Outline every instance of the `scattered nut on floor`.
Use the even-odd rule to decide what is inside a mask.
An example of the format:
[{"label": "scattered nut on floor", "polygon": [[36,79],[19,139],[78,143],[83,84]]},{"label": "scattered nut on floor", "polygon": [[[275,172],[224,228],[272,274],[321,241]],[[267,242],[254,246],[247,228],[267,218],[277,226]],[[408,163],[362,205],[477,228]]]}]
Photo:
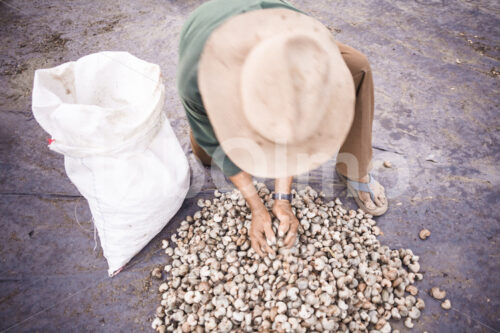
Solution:
[{"label": "scattered nut on floor", "polygon": [[[215,191],[213,200],[198,200],[199,210],[181,222],[176,234],[171,237],[170,257],[165,267],[167,279],[159,288],[161,299],[152,327],[158,332],[201,332],[205,331],[224,332],[264,331],[283,332],[367,332],[375,330],[381,333],[391,333],[393,320],[404,320],[405,327],[413,327],[425,305],[423,299],[415,297],[419,291],[413,284],[423,279],[418,258],[410,249],[392,249],[380,243],[376,236],[381,233],[372,217],[360,210],[347,210],[339,199],[327,201],[322,193],[308,187],[296,192],[292,205],[301,226],[295,245],[289,249],[282,247],[282,238],[270,245],[276,254],[260,258],[251,247],[249,236],[251,213],[239,190],[223,193]],[[272,208],[271,192],[261,183],[255,183],[258,193],[268,209]],[[277,232],[279,220],[272,219],[273,232]]]},{"label": "scattered nut on floor", "polygon": [[391,162],[387,160],[383,162],[384,167],[388,168],[392,168],[392,162]]},{"label": "scattered nut on floor", "polygon": [[431,232],[427,229],[422,229],[419,234],[420,239],[424,240],[428,238],[430,236]]},{"label": "scattered nut on floor", "polygon": [[414,325],[411,318],[409,317],[408,316],[404,322],[404,324],[407,328],[411,328],[410,329],[414,327]]},{"label": "scattered nut on floor", "polygon": [[441,290],[437,287],[432,287],[430,291],[430,295],[434,298],[440,300],[446,297],[446,291],[442,290]]},{"label": "scattered nut on floor", "polygon": [[418,294],[418,290],[415,286],[411,285],[409,285],[406,287],[406,291],[410,293],[410,294],[414,296]]},{"label": "scattered nut on floor", "polygon": [[447,299],[441,303],[441,307],[446,310],[449,310],[451,307],[451,303],[449,299]]},{"label": "scattered nut on floor", "polygon": [[160,268],[156,267],[152,270],[151,274],[154,278],[159,279],[163,278],[162,277],[162,272]]}]

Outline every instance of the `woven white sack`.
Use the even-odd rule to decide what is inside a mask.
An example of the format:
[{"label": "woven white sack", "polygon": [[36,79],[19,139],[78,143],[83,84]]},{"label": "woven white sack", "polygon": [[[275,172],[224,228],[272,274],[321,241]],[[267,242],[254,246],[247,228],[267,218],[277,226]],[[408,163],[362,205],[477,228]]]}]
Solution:
[{"label": "woven white sack", "polygon": [[162,111],[164,92],[159,66],[139,59],[126,52],[101,52],[49,69],[40,69],[35,72],[32,107],[36,120],[52,137],[49,148],[65,156],[65,168],[68,176],[88,202],[109,267],[108,273],[113,276],[162,229],[179,209],[189,188],[189,164],[168,121]]}]

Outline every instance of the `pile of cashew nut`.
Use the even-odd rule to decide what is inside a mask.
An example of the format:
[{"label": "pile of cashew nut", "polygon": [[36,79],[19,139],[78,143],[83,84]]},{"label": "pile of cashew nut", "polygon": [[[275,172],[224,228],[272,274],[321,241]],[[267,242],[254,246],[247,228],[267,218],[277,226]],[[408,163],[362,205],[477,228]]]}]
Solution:
[{"label": "pile of cashew nut", "polygon": [[[250,211],[239,191],[221,193],[216,190],[212,200],[198,200],[200,210],[182,221],[176,235],[172,236],[171,242],[164,240],[163,246],[169,258],[164,270],[154,269],[153,275],[165,279],[158,288],[162,297],[151,327],[158,332],[251,332],[262,331],[285,332],[348,332],[397,333],[391,326],[392,321],[403,320],[406,327],[411,328],[425,306],[415,282],[423,279],[418,258],[410,249],[393,249],[381,245],[377,237],[380,231],[372,217],[359,210],[346,210],[339,199],[329,201],[310,187],[297,191],[291,205],[301,224],[295,246],[289,249],[282,246],[282,239],[272,246],[277,254],[261,258],[251,248],[248,234],[251,218]],[[255,184],[260,196],[268,208],[272,207],[271,193],[263,183]],[[273,227],[276,233],[279,221],[273,218]]]}]

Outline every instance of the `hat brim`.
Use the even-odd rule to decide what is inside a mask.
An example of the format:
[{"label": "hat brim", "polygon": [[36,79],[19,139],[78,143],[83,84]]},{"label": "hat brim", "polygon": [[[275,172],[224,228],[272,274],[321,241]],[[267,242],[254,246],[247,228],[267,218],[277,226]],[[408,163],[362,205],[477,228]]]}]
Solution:
[{"label": "hat brim", "polygon": [[[317,168],[335,155],[346,138],[351,127],[354,116],[355,92],[352,76],[329,30],[318,21],[306,15],[287,9],[264,9],[241,14],[231,18],[216,29],[206,42],[198,68],[198,83],[204,106],[224,153],[241,169],[255,176],[261,177],[278,178],[301,174]],[[331,56],[330,74],[335,88],[331,95],[330,110],[325,113],[316,133],[305,141],[295,144],[280,145],[266,139],[257,133],[249,124],[242,108],[241,85],[241,73],[246,58],[255,45],[264,39],[269,38],[284,32],[303,32],[314,33]]]}]

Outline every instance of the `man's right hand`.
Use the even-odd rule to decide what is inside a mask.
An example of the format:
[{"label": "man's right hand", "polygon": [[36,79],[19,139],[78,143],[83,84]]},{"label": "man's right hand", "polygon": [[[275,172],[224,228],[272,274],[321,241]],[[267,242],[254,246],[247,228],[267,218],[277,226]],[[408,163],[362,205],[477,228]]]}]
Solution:
[{"label": "man's right hand", "polygon": [[276,238],[271,226],[272,224],[270,215],[266,208],[262,204],[262,207],[257,209],[252,210],[252,219],[249,234],[252,248],[262,257],[266,255],[265,253],[276,254],[268,244],[268,240],[271,244],[276,242]]},{"label": "man's right hand", "polygon": [[249,232],[250,239],[252,248],[261,256],[265,256],[266,251],[268,253],[274,254],[274,252],[268,244],[268,240],[271,243],[275,243],[276,239],[271,226],[271,217],[260,197],[252,182],[252,177],[247,173],[242,171],[229,178],[240,191],[250,208],[252,215],[252,219]]}]

